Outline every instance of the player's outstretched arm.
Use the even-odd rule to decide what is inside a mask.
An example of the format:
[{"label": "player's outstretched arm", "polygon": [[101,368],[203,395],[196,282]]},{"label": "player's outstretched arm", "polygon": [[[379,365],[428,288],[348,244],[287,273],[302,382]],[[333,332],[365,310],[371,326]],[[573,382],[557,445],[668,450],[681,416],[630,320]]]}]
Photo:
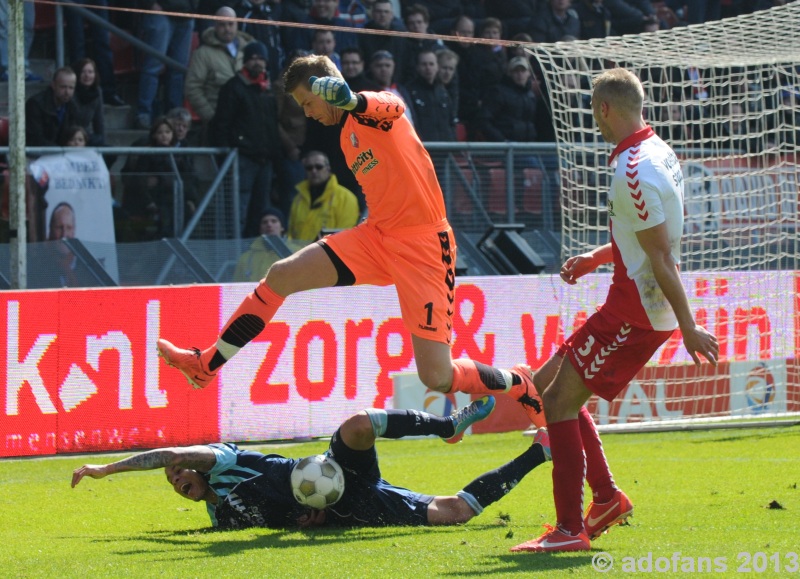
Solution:
[{"label": "player's outstretched arm", "polygon": [[661,224],[636,233],[637,239],[650,260],[656,281],[675,313],[682,334],[685,347],[697,366],[701,363],[699,353],[712,364],[716,366],[719,353],[719,346],[716,337],[704,328],[696,324],[690,309],[687,296],[671,253],[671,245],[669,241],[666,224]]},{"label": "player's outstretched arm", "polygon": [[613,257],[610,243],[599,247],[590,252],[569,258],[564,264],[560,271],[560,276],[562,280],[571,285],[576,284],[578,279],[583,276],[594,271],[598,267],[606,263],[613,261]]},{"label": "player's outstretched arm", "polygon": [[328,103],[336,107],[346,110],[351,111],[356,108],[358,101],[358,95],[352,91],[344,79],[332,76],[324,77],[320,77],[310,76],[309,81],[312,93],[320,97]]},{"label": "player's outstretched arm", "polygon": [[141,453],[122,460],[104,465],[97,465],[87,464],[74,470],[71,484],[73,488],[86,476],[96,479],[100,479],[112,474],[129,471],[152,470],[169,466],[179,466],[204,472],[208,472],[216,464],[216,456],[209,446],[202,445],[187,447],[177,447],[157,449]]}]

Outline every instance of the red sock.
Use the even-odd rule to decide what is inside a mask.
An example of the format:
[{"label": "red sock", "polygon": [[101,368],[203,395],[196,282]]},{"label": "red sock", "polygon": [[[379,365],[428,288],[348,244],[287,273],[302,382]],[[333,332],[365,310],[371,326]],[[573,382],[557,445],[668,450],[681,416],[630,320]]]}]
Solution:
[{"label": "red sock", "polygon": [[224,327],[215,345],[203,351],[201,355],[201,361],[213,372],[231,358],[243,347],[261,333],[283,303],[285,299],[274,292],[266,283],[266,279],[262,279],[258,286],[241,303]]},{"label": "red sock", "polygon": [[582,444],[579,423],[578,419],[572,419],[548,424],[553,464],[553,490],[557,520],[560,527],[571,534],[576,534],[584,530],[583,521],[583,497],[585,466],[585,459]]},{"label": "red sock", "polygon": [[453,361],[453,379],[451,390],[480,395],[493,394],[506,391],[507,387],[506,379],[499,369],[468,359],[461,358]]},{"label": "red sock", "polygon": [[593,499],[598,503],[605,503],[613,498],[613,494],[616,489],[603,449],[601,440],[595,424],[588,410],[584,405],[579,414],[579,420],[581,437],[586,458],[586,478],[593,492]]}]

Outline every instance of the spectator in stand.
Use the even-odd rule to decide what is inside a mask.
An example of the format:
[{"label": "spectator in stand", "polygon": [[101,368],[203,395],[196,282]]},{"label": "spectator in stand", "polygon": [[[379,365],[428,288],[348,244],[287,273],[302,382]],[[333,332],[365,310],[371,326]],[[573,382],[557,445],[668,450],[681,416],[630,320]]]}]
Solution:
[{"label": "spectator in stand", "polygon": [[[90,20],[85,19],[76,9],[67,7],[64,14],[64,18],[66,26],[66,39],[68,52],[72,62],[81,61],[90,55],[96,64],[96,72],[99,78],[102,91],[103,103],[112,106],[126,106],[125,102],[117,93],[114,73],[113,54],[110,45],[110,34],[108,29]],[[108,0],[87,0],[81,4],[99,7],[91,12],[108,23]],[[90,34],[92,43],[91,50],[87,52],[87,46],[85,34],[86,29]],[[76,66],[75,70],[78,74],[80,83],[80,71]]]},{"label": "spectator in stand", "polygon": [[[398,81],[406,81],[402,74],[407,70],[406,61],[407,56],[410,52],[409,39],[398,36],[378,34],[360,34],[359,39],[360,47],[365,55],[371,56],[380,51],[386,51],[393,55],[395,66],[395,75]],[[371,18],[363,28],[380,31],[406,32],[406,28],[402,21],[394,14],[392,2],[388,0],[376,0],[373,4],[371,10]]]},{"label": "spectator in stand", "polygon": [[[279,123],[282,131],[287,137],[287,146],[286,153],[276,167],[276,186],[280,203],[280,207],[284,214],[288,214],[296,191],[295,186],[306,177],[301,161],[302,149],[306,140],[307,119],[301,107],[290,95],[285,93],[283,75],[281,74],[274,86],[274,91],[278,105]],[[297,58],[308,55],[303,51],[295,51],[289,55],[286,64],[286,68]]]},{"label": "spectator in stand", "polygon": [[268,237],[272,236],[277,237],[286,242],[286,217],[280,209],[273,207],[266,210],[261,217],[259,224],[259,236],[253,240],[248,250],[241,255],[234,271],[233,282],[259,282],[271,265],[280,259],[280,255],[273,249]]},{"label": "spectator in stand", "polygon": [[247,20],[251,22],[240,22],[240,31],[252,36],[254,40],[262,42],[267,48],[269,58],[267,68],[272,85],[277,81],[283,67],[285,57],[280,34],[280,27],[273,25],[262,24],[262,22],[271,22],[282,19],[282,3],[278,0],[239,0],[232,4],[238,18]]},{"label": "spectator in stand", "polygon": [[320,151],[311,151],[302,159],[308,177],[297,185],[297,194],[293,201],[289,218],[288,238],[292,240],[312,242],[318,239],[322,230],[345,229],[355,226],[359,217],[358,201],[353,193],[339,184],[336,176],[332,174],[327,156]]},{"label": "spectator in stand", "polygon": [[26,141],[28,146],[57,146],[65,140],[64,135],[69,127],[78,124],[78,108],[73,98],[77,80],[75,72],[70,67],[64,67],[55,71],[52,82],[48,88],[28,99],[25,106],[26,124]]},{"label": "spectator in stand", "polygon": [[578,15],[571,7],[571,0],[546,0],[536,17],[532,20],[529,31],[534,42],[551,43],[561,41],[566,37],[580,38],[581,30],[581,25]]},{"label": "spectator in stand", "polygon": [[721,17],[721,0],[693,0],[686,3],[686,18],[688,24],[701,24],[706,22],[719,20]]},{"label": "spectator in stand", "polygon": [[[299,50],[310,50],[313,32],[319,25],[328,26],[351,27],[349,22],[337,16],[338,0],[312,0],[310,12],[301,20],[308,26],[299,28],[291,27],[284,28],[284,48],[288,51]],[[340,51],[347,47],[358,45],[357,35],[351,33],[336,31],[334,35],[336,40],[336,45]]]},{"label": "spectator in stand", "polygon": [[366,91],[370,91],[375,92],[380,90],[380,86],[365,76],[365,65],[363,52],[357,47],[351,47],[343,50],[340,55],[341,63],[340,69],[344,78],[353,91],[357,92]]},{"label": "spectator in stand", "polygon": [[97,147],[105,145],[104,115],[103,106],[103,95],[100,85],[100,80],[95,63],[92,59],[84,58],[75,65],[74,69],[77,76],[77,81],[74,96],[74,100],[77,110],[76,124],[84,128],[89,136],[89,146]]},{"label": "spectator in stand", "polygon": [[176,107],[168,112],[166,116],[170,122],[175,133],[175,147],[188,147],[193,146],[190,142],[190,134],[192,126],[192,118],[191,114],[186,108],[180,107]]},{"label": "spectator in stand", "polygon": [[318,29],[313,31],[311,48],[313,54],[328,56],[340,71],[341,69],[341,62],[339,54],[336,51],[335,36],[332,31],[325,29]]},{"label": "spectator in stand", "polygon": [[277,99],[269,87],[266,73],[267,51],[262,42],[252,42],[245,47],[243,53],[244,64],[242,69],[222,87],[213,124],[212,143],[221,147],[236,147],[239,152],[239,174],[240,228],[244,237],[253,237],[259,230],[258,221],[265,210],[272,205],[271,197],[275,167],[282,157],[285,149],[288,153],[293,145],[279,125]]},{"label": "spectator in stand", "polygon": [[430,28],[437,33],[446,33],[453,28],[455,21],[465,14],[464,6],[461,0],[418,0],[418,2],[426,7],[429,13],[430,23]]},{"label": "spectator in stand", "polygon": [[[38,82],[43,80],[41,76],[35,74],[31,71],[29,63],[29,56],[34,37],[35,15],[35,5],[31,2],[25,2],[23,6],[24,47],[25,69],[26,73],[25,80],[29,82]],[[8,69],[8,42],[9,36],[8,31],[9,17],[8,0],[0,0],[0,81],[5,82],[9,80]]]},{"label": "spectator in stand", "polygon": [[[470,138],[475,136],[474,130],[480,111],[480,100],[482,89],[482,80],[471,67],[472,61],[476,58],[475,54],[478,49],[476,45],[464,42],[448,43],[448,48],[457,54],[459,59],[457,72],[459,99],[457,112],[459,120],[466,125]],[[473,20],[466,16],[461,16],[454,23],[449,35],[467,38],[473,38],[475,34],[475,25]]]},{"label": "spectator in stand", "polygon": [[637,34],[644,31],[646,26],[650,26],[654,23],[658,23],[658,18],[655,10],[650,0],[603,0],[604,6],[609,10],[611,17],[611,35]]},{"label": "spectator in stand", "polygon": [[370,3],[359,0],[339,0],[338,15],[351,26],[359,28],[364,27],[369,18],[369,9]]},{"label": "spectator in stand", "polygon": [[[123,204],[126,213],[141,225],[141,241],[179,235],[174,226],[174,200],[176,177],[173,167],[173,159],[181,177],[192,174],[190,170],[184,166],[185,155],[171,155],[175,146],[175,133],[168,119],[164,116],[156,119],[148,134],[147,146],[166,149],[164,154],[143,154],[131,156],[123,169],[125,189]],[[184,218],[191,217],[196,207],[196,189],[183,179]]]},{"label": "spectator in stand", "polygon": [[407,85],[418,135],[423,142],[434,141],[443,141],[448,142],[456,140],[455,130],[456,112],[448,92],[438,78],[438,62],[434,50],[426,49],[417,54],[417,76]]},{"label": "spectator in stand", "polygon": [[[494,88],[503,78],[508,62],[504,47],[500,45],[478,44],[475,51],[470,52],[470,67],[482,80],[482,98]],[[491,17],[483,20],[479,29],[479,38],[501,41],[503,33],[501,20]]]},{"label": "spectator in stand", "polygon": [[492,97],[486,99],[484,108],[485,112],[481,128],[481,132],[487,141],[535,142],[538,135],[537,124],[542,122],[537,112],[538,100],[532,90],[531,83],[532,70],[529,61],[526,57],[516,56],[509,63],[507,73],[503,80],[493,90]]},{"label": "spectator in stand", "polygon": [[580,39],[585,40],[596,38],[604,38],[610,35],[611,31],[611,13],[604,5],[604,0],[574,0],[573,8],[578,15],[581,25]]},{"label": "spectator in stand", "polygon": [[532,19],[536,16],[539,6],[539,0],[493,0],[492,2],[488,2],[486,8],[487,16],[494,17],[500,19],[508,37],[510,37],[528,28]]},{"label": "spectator in stand", "polygon": [[456,75],[459,59],[459,55],[447,48],[445,48],[436,52],[438,68],[437,76],[442,85],[448,92],[456,119],[457,124],[459,121],[458,115],[459,105],[459,90],[458,79]]},{"label": "spectator in stand", "polygon": [[[384,90],[392,93],[398,96],[409,106],[410,101],[410,96],[405,86],[393,81],[396,67],[396,63],[393,56],[389,51],[381,50],[374,53],[371,58],[370,65],[370,77],[380,86],[380,90]],[[409,120],[413,123],[413,115],[411,107],[407,106],[405,114]]]},{"label": "spectator in stand", "polygon": [[63,136],[65,140],[58,144],[65,147],[87,147],[89,140],[89,136],[86,130],[82,126],[74,125],[67,129]]},{"label": "spectator in stand", "polygon": [[[194,12],[197,3],[193,0],[146,0],[143,4],[144,9],[151,11],[140,16],[140,34],[142,41],[160,53],[185,66],[189,64],[194,18],[162,15],[156,12],[165,11],[190,15]],[[144,130],[150,128],[154,113],[156,96],[158,92],[159,80],[164,65],[159,59],[148,54],[142,54],[137,107],[137,125]],[[184,105],[184,72],[167,67],[165,71],[166,105],[165,110]]]},{"label": "spectator in stand", "polygon": [[[444,49],[444,45],[443,41],[436,39],[423,39],[409,38],[407,41],[408,55],[406,61],[408,69],[404,71],[403,78],[411,79],[415,77],[416,71],[417,55],[423,50],[431,50],[438,51]],[[424,34],[432,34],[429,29],[430,19],[428,10],[423,4],[413,4],[406,11],[404,22],[409,32]]]},{"label": "spectator in stand", "polygon": [[[193,110],[203,123],[206,135],[211,130],[208,126],[217,111],[218,97],[221,87],[241,70],[243,62],[243,48],[254,40],[249,34],[239,31],[235,20],[217,20],[212,28],[207,29],[202,35],[202,44],[192,54],[186,78],[186,97]],[[224,7],[215,12],[217,17],[235,18],[236,14],[232,8]]]}]

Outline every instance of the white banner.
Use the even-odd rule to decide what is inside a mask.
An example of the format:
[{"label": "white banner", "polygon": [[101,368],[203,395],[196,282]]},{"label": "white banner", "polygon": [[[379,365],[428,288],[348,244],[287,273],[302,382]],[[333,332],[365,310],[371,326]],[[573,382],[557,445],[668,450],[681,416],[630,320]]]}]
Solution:
[{"label": "white banner", "polygon": [[[30,171],[39,186],[46,190],[45,197],[47,204],[45,217],[46,239],[51,241],[65,237],[73,237],[80,240],[114,280],[119,280],[116,252],[111,190],[109,172],[101,155],[92,149],[75,148],[58,155],[42,156],[30,164]],[[67,213],[72,213],[70,218],[74,231],[66,234],[57,232],[59,220]]]}]

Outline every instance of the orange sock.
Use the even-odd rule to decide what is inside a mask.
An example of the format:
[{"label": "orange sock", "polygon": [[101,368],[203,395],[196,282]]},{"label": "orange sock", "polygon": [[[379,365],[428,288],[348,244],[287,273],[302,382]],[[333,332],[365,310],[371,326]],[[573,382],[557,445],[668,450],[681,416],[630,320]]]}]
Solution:
[{"label": "orange sock", "polygon": [[510,372],[502,370],[468,359],[461,358],[453,361],[453,380],[451,391],[458,391],[473,394],[483,395],[509,391],[512,379]]},{"label": "orange sock", "polygon": [[236,354],[243,347],[261,333],[283,303],[285,299],[274,292],[266,283],[266,279],[262,279],[258,286],[245,298],[225,325],[215,345],[203,351],[201,355],[201,360],[212,373]]}]

